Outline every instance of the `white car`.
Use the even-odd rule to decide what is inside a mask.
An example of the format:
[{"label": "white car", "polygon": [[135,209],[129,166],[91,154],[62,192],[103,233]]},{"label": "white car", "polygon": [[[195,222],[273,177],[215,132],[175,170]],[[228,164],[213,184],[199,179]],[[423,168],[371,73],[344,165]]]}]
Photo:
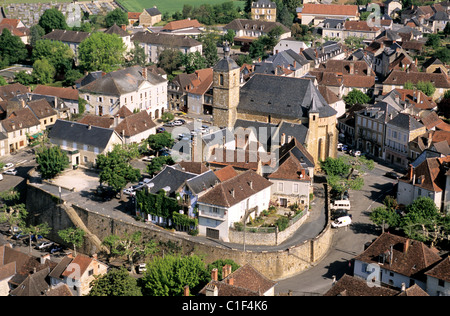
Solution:
[{"label": "white car", "polygon": [[123,190],[123,193],[127,195],[134,195],[135,193],[135,191],[131,188],[127,188]]},{"label": "white car", "polygon": [[356,151],[352,154],[356,157],[362,156],[361,155],[361,151]]},{"label": "white car", "polygon": [[141,274],[146,271],[146,264],[144,263],[140,264],[138,266],[138,273]]},{"label": "white car", "polygon": [[142,161],[147,162],[151,162],[154,157],[155,159],[155,156],[151,155],[153,156],[144,157],[142,160]]},{"label": "white car", "polygon": [[9,169],[13,167],[15,165],[12,163],[6,163],[4,167],[2,168],[5,169]]},{"label": "white car", "polygon": [[15,175],[17,174],[17,170],[15,169],[10,169],[6,170],[3,172],[4,174]]},{"label": "white car", "polygon": [[338,218],[331,224],[333,228],[343,227],[347,226],[351,224],[351,217],[349,216],[343,216]]},{"label": "white car", "polygon": [[36,246],[36,249],[41,249],[41,250],[51,246],[55,243],[50,241],[46,241],[44,242],[43,242]]}]

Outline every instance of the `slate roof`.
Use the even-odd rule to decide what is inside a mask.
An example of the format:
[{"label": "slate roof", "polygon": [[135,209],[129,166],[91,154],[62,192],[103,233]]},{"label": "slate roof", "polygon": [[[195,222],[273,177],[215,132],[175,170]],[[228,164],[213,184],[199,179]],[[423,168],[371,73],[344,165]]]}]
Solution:
[{"label": "slate roof", "polygon": [[199,198],[198,202],[212,205],[216,205],[224,207],[230,207],[271,186],[273,184],[252,170],[248,170],[236,176],[217,185]]},{"label": "slate roof", "polygon": [[55,40],[64,42],[79,43],[80,43],[91,35],[91,33],[78,31],[62,30],[57,29],[41,37],[44,39]]},{"label": "slate roof", "polygon": [[148,15],[154,16],[161,15],[161,12],[155,7],[151,7],[153,8],[143,9],[148,13],[150,14]]},{"label": "slate roof", "polygon": [[178,189],[188,180],[197,176],[196,174],[180,170],[174,166],[166,166],[163,170],[158,173],[154,178],[152,178],[150,182],[153,186],[149,188],[149,192],[156,194],[161,190],[167,187],[170,188],[167,193],[168,196],[173,196]]},{"label": "slate roof", "polygon": [[308,79],[256,74],[240,89],[240,101],[237,108],[238,112],[244,112],[281,117],[292,119],[308,118],[309,112],[319,113],[319,117],[330,117],[338,113],[331,107],[330,107],[314,85],[312,81]]},{"label": "slate roof", "polygon": [[439,263],[431,269],[429,271],[425,272],[425,274],[431,277],[450,283],[450,256],[448,256],[445,258]]},{"label": "slate roof", "polygon": [[406,130],[411,131],[424,127],[424,125],[417,120],[415,118],[408,114],[402,113],[400,113],[387,123],[390,125],[392,125]]},{"label": "slate roof", "polygon": [[104,31],[106,32],[103,33],[110,34],[115,34],[119,36],[119,37],[123,37],[130,36],[130,34],[126,31],[116,24],[114,23],[111,27]]},{"label": "slate roof", "polygon": [[213,187],[215,185],[219,183],[220,181],[219,179],[212,170],[208,170],[202,174],[196,176],[187,180],[186,179],[186,184],[190,190],[193,194],[198,194]]},{"label": "slate roof", "polygon": [[235,69],[240,68],[234,60],[228,56],[226,56],[219,61],[218,61],[214,67],[213,66],[214,71],[229,71]]},{"label": "slate roof", "polygon": [[285,26],[279,22],[273,22],[261,20],[241,19],[235,19],[223,27],[226,30],[231,29],[237,31],[244,30],[248,29],[249,30],[255,29],[264,33],[268,33],[272,30],[277,27],[281,27],[284,33],[290,32],[290,29]]},{"label": "slate roof", "polygon": [[131,37],[132,42],[136,41],[140,43],[145,43],[170,47],[193,47],[197,46],[202,45],[200,42],[188,36],[183,36],[179,35],[169,34],[158,32],[159,33],[141,32],[135,32]]},{"label": "slate roof", "polygon": [[[134,66],[112,72],[110,72],[90,83],[83,86],[78,90],[81,92],[86,92],[103,94],[108,95],[121,95],[132,92],[137,91],[139,87],[145,80],[142,74],[142,67],[138,66]],[[166,79],[147,71],[147,81],[154,85],[166,82]]]},{"label": "slate roof", "polygon": [[[382,268],[405,276],[414,278],[418,280],[425,280],[424,272],[434,264],[442,259],[437,253],[436,249],[429,248],[424,243],[389,233],[383,233],[362,253],[354,258],[357,260],[371,264],[379,264],[380,256],[384,255],[386,264]],[[392,254],[391,252],[392,245]]]},{"label": "slate roof", "polygon": [[297,54],[291,49],[282,51],[275,55],[271,56],[262,62],[254,65],[254,72],[257,73],[273,74],[277,74],[277,69],[278,67],[284,70],[289,70],[294,71],[299,69],[303,66],[309,63],[307,59],[302,55]]},{"label": "slate roof", "polygon": [[48,136],[50,140],[55,139],[62,140],[66,140],[69,144],[73,142],[84,144],[99,148],[101,153],[107,145],[111,138],[115,132],[113,129],[105,128],[83,124],[76,122],[67,121],[59,119],[58,118],[50,131]]}]

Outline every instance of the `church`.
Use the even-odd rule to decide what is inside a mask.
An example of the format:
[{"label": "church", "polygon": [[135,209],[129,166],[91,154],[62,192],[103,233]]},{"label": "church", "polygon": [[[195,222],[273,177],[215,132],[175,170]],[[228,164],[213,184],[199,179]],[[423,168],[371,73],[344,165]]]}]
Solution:
[{"label": "church", "polygon": [[233,59],[229,58],[229,51],[226,47],[224,57],[213,68],[213,125],[220,128],[227,128],[236,131],[239,127],[246,128],[253,127],[257,134],[263,127],[271,129],[265,136],[256,135],[257,141],[270,151],[275,149],[294,137],[303,145],[314,159],[316,169],[319,165],[319,160],[324,160],[328,157],[337,157],[338,131],[336,127],[336,111],[328,104],[320,93],[312,80],[308,79],[278,76],[262,74],[256,74],[241,87],[240,82],[240,68]]}]

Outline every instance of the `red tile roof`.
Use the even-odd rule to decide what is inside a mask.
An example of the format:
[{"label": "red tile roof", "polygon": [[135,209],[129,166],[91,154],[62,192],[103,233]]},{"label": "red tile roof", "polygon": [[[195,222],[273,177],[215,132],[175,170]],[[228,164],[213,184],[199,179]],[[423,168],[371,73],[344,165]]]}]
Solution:
[{"label": "red tile roof", "polygon": [[331,15],[331,16],[335,15],[358,16],[358,5],[348,5],[326,4],[321,4],[305,3],[301,14],[310,14]]},{"label": "red tile roof", "polygon": [[170,31],[188,28],[192,28],[201,27],[202,25],[195,19],[185,19],[183,20],[173,21],[166,24],[163,28],[163,30],[170,30]]},{"label": "red tile roof", "polygon": [[68,99],[76,101],[78,101],[78,91],[79,90],[68,87],[54,87],[42,85],[37,85],[35,89],[32,92],[36,94],[52,96],[54,96],[58,97],[62,99]]}]

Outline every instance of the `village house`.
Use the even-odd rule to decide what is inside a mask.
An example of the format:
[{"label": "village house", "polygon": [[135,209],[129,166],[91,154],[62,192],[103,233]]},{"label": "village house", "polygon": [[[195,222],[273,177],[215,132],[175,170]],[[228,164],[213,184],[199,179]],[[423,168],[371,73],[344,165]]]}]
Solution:
[{"label": "village house", "polygon": [[428,247],[422,242],[403,237],[388,233],[384,233],[374,241],[360,254],[354,258],[354,267],[353,272],[355,277],[361,278],[375,287],[384,285],[400,289],[405,287],[409,287],[415,284],[426,291],[427,278],[425,273],[436,263],[438,263],[441,259],[436,250]]},{"label": "village house", "polygon": [[68,154],[70,165],[83,165],[89,168],[93,167],[96,163],[97,155],[106,153],[113,150],[114,145],[123,143],[122,139],[118,133],[112,129],[93,126],[76,122],[67,121],[58,119],[48,134],[49,139],[52,144],[60,146],[62,150]]},{"label": "village house", "polygon": [[126,52],[130,51],[133,45],[132,46],[131,39],[131,34],[128,33],[125,25],[119,26],[115,24],[111,26],[111,27],[104,31],[104,33],[109,34],[115,34],[121,38],[125,48],[126,48],[125,52]]},{"label": "village house", "polygon": [[228,236],[229,228],[234,227],[234,223],[238,223],[248,219],[248,215],[255,217],[259,215],[262,211],[268,209],[271,196],[271,189],[272,183],[256,173],[252,170],[248,170],[228,180],[219,183],[199,198],[197,202],[198,208],[199,230],[199,234],[205,236],[225,241],[229,240]]},{"label": "village house", "polygon": [[448,272],[450,269],[450,257],[448,256],[440,262],[437,265],[425,272],[427,279],[426,285],[427,293],[431,296],[442,296],[450,294],[450,279],[448,276]]},{"label": "village house", "polygon": [[421,81],[424,82],[430,82],[434,84],[436,90],[432,96],[432,100],[436,100],[443,96],[445,92],[450,89],[450,81],[446,73],[428,73],[424,72],[393,70],[383,82],[382,87],[383,94],[387,93],[394,89],[398,88],[403,89],[405,84],[409,82],[413,84],[416,84]]},{"label": "village house", "polygon": [[157,63],[159,58],[159,54],[166,49],[173,49],[178,50],[185,54],[198,52],[202,55],[202,43],[188,36],[183,36],[179,35],[169,34],[162,32],[153,33],[147,32],[135,32],[131,37],[131,42],[136,43],[144,48],[146,56],[148,56],[147,62]]},{"label": "village house", "polygon": [[203,25],[198,22],[198,20],[194,19],[187,18],[182,20],[172,21],[163,26],[160,32],[168,33],[170,34],[182,36],[189,36],[195,38],[202,34],[204,29]]},{"label": "village house", "polygon": [[299,54],[305,49],[309,48],[308,47],[305,43],[301,41],[295,40],[295,38],[286,38],[278,41],[278,43],[274,46],[272,54],[275,55],[279,53],[280,52],[287,50],[291,50]]},{"label": "village house", "polygon": [[17,36],[21,39],[23,43],[27,45],[29,44],[30,36],[31,36],[30,29],[24,25],[22,21],[18,19],[5,18],[0,21],[0,34],[2,33],[3,29],[8,29],[11,33],[13,36]]},{"label": "village house", "polygon": [[135,66],[111,72],[79,88],[79,97],[87,101],[86,110],[89,113],[101,116],[106,115],[110,115],[114,116],[123,106],[127,107],[131,112],[145,110],[151,115],[152,119],[158,119],[167,109],[167,80],[148,71],[146,67]]},{"label": "village house", "polygon": [[78,31],[64,30],[56,29],[51,32],[43,36],[42,35],[42,39],[46,39],[54,41],[59,41],[69,46],[73,52],[75,57],[75,63],[78,64],[78,48],[82,41],[89,37],[92,34],[87,32]]},{"label": "village house", "polygon": [[279,39],[285,39],[291,37],[291,32],[289,28],[278,22],[271,22],[262,20],[240,19],[236,19],[223,27],[223,31],[226,33],[228,30],[232,30],[235,32],[234,43],[242,45],[249,44],[261,36],[266,35],[272,30],[278,27],[282,29],[282,33],[279,37]]},{"label": "village house", "polygon": [[26,105],[40,121],[40,131],[45,131],[55,123],[58,117],[57,112],[52,107],[46,99],[39,99],[37,100],[28,101]]},{"label": "village house", "polygon": [[140,111],[137,113],[131,114],[123,118],[118,117],[114,129],[122,138],[124,144],[138,144],[147,139],[151,135],[156,133],[156,125],[152,119],[151,120],[151,115],[146,112],[148,111]]},{"label": "village house", "polygon": [[345,21],[343,30],[342,37],[344,40],[349,37],[356,37],[363,38],[365,41],[370,42],[376,38],[381,32],[381,27],[370,26],[366,21]]},{"label": "village house", "polygon": [[276,3],[269,0],[259,0],[251,3],[251,19],[254,20],[262,20],[266,21],[275,22],[276,21],[277,13],[277,8]]},{"label": "village house", "polygon": [[129,25],[134,26],[135,24],[139,24],[139,17],[142,12],[127,12]]},{"label": "village house", "polygon": [[445,192],[449,189],[446,185],[447,179],[447,174],[450,164],[450,157],[439,157],[425,158],[424,156],[420,156],[410,164],[407,174],[400,178],[398,182],[398,188],[396,198],[399,204],[408,205],[413,203],[418,197],[428,197],[433,200],[439,210],[445,210],[443,205],[447,205],[449,201],[444,199],[449,196]]},{"label": "village house", "polygon": [[[277,283],[267,278],[249,264],[246,264],[232,272],[232,268],[231,265],[225,265],[222,269],[222,280],[218,280],[218,269],[214,268],[211,272],[211,280],[199,293],[199,295],[206,296],[274,296],[274,290]],[[184,295],[188,297],[190,293],[188,287],[184,287]]]},{"label": "village house", "polygon": [[91,257],[79,253],[76,257],[69,253],[67,256],[63,258],[53,270],[49,273],[50,284],[52,287],[56,287],[62,283],[68,286],[74,295],[75,296],[84,296],[88,294],[91,288],[91,283],[94,279],[107,273],[108,267],[107,265],[99,261],[96,254]]},{"label": "village house", "polygon": [[301,53],[311,64],[311,68],[316,68],[322,63],[328,60],[342,60],[346,58],[346,50],[343,44],[335,41],[328,41],[318,47],[310,47],[301,51]]},{"label": "village house", "polygon": [[310,62],[301,54],[299,54],[289,48],[288,50],[284,50],[274,55],[270,56],[263,61],[254,64],[254,73],[269,74],[292,77],[300,78],[307,74],[310,69]]},{"label": "village house", "polygon": [[305,3],[301,11],[297,13],[297,18],[301,20],[302,25],[309,25],[316,26],[321,23],[326,19],[337,19],[344,20],[355,21],[359,20],[359,11],[357,5],[349,5],[327,4]]},{"label": "village house", "polygon": [[156,6],[153,7],[148,9],[143,9],[139,16],[139,26],[148,27],[160,22],[161,20],[162,15],[160,11],[158,10]]},{"label": "village house", "polygon": [[[41,85],[37,85],[33,90],[31,94],[33,99],[35,95],[36,96],[44,96],[48,98],[55,97],[53,98],[58,98],[64,103],[61,108],[67,108],[71,114],[75,114],[79,113],[78,94],[78,90],[70,87],[56,87]],[[59,106],[55,106],[56,109],[59,109]]]}]

